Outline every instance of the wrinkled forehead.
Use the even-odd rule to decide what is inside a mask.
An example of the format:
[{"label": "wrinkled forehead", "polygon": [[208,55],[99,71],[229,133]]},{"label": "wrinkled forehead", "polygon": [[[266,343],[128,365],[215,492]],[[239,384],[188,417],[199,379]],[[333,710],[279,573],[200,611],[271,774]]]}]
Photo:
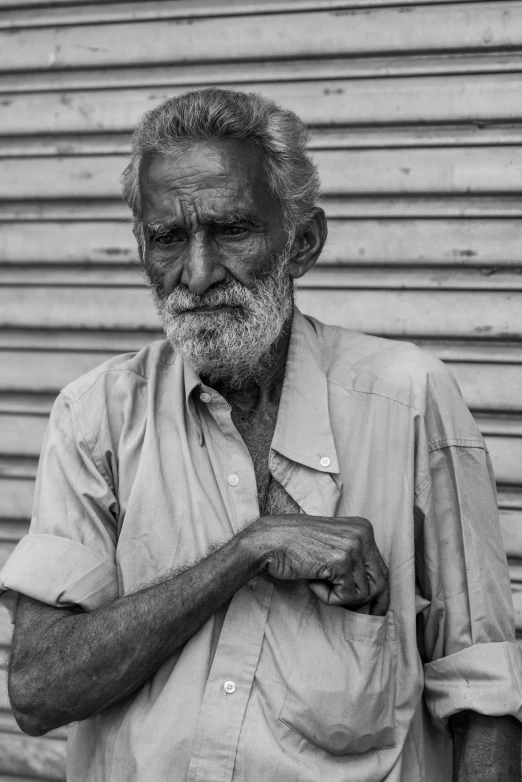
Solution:
[{"label": "wrinkled forehead", "polygon": [[269,192],[261,151],[258,147],[248,142],[232,140],[208,140],[181,145],[170,154],[156,153],[145,156],[140,169],[140,186],[143,208],[143,220],[146,224],[151,219],[161,219],[166,213],[175,214],[183,205],[183,212],[190,211],[200,212],[210,210],[216,213],[223,211],[227,213],[240,211],[259,212],[260,216],[280,209]]}]

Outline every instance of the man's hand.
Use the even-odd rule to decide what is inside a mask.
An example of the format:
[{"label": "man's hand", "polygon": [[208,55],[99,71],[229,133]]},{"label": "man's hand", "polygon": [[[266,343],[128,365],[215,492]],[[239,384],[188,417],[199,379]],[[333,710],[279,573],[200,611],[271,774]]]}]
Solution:
[{"label": "man's hand", "polygon": [[507,716],[501,717],[487,716],[468,711],[454,715],[450,720],[454,746],[453,761],[453,782],[521,782],[521,725],[515,718]]},{"label": "man's hand", "polygon": [[368,520],[358,517],[321,517],[296,514],[262,517],[247,529],[247,533],[263,553],[261,557],[261,569],[278,579],[285,580],[305,579],[310,581],[311,589],[324,604],[356,608],[368,603],[372,614],[385,615],[389,604],[388,571],[374,538],[373,527]]}]

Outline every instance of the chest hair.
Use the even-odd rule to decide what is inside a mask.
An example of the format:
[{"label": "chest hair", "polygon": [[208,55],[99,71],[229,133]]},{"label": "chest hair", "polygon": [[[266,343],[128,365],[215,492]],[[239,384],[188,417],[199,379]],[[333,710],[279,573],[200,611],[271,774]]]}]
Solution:
[{"label": "chest hair", "polygon": [[232,404],[232,419],[248,450],[254,467],[260,511],[260,515],[279,515],[300,512],[300,508],[280,484],[270,475],[268,462],[270,449],[277,418],[278,404],[268,402],[251,411],[247,412]]}]

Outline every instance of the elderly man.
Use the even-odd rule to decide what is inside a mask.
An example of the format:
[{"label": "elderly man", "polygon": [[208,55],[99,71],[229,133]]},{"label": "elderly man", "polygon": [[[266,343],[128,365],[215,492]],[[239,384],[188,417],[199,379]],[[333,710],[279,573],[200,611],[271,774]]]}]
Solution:
[{"label": "elderly man", "polygon": [[519,719],[522,715],[522,670],[514,636],[509,580],[498,525],[491,470],[484,442],[445,367],[413,346],[321,324],[293,307],[293,282],[315,265],[326,239],[326,218],[317,204],[319,178],[305,148],[306,131],[296,116],[257,95],[206,89],[169,100],[146,115],[135,132],[132,159],[123,176],[124,195],[133,210],[140,257],[168,338],[133,354],[116,357],[68,386],[55,403],[42,453],[32,525],[3,570],[1,587],[18,600],[8,686],[15,716],[24,731],[35,736],[71,722],[67,778],[73,782],[438,782],[452,779],[450,730],[454,737],[454,779],[464,782],[519,781]]}]

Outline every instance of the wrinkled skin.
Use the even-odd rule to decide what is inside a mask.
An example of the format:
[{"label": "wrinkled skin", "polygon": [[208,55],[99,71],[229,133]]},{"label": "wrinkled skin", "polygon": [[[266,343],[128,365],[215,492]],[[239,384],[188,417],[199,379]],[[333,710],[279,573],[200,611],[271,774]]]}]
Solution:
[{"label": "wrinkled skin", "polygon": [[[260,156],[257,150],[247,143],[215,141],[185,150],[174,164],[171,156],[157,155],[145,160],[142,165],[141,186],[145,239],[143,262],[150,275],[160,282],[164,294],[168,295],[177,284],[183,284],[193,293],[202,294],[210,287],[225,281],[229,275],[250,289],[254,287],[256,276],[270,269],[274,258],[285,249],[286,240],[281,211],[266,187]],[[302,276],[315,261],[312,257],[305,258],[298,251],[289,268],[289,273],[296,278]],[[147,226],[159,222],[170,231],[154,238],[147,234]],[[305,236],[300,239],[301,249],[306,251],[310,238]]]}]

